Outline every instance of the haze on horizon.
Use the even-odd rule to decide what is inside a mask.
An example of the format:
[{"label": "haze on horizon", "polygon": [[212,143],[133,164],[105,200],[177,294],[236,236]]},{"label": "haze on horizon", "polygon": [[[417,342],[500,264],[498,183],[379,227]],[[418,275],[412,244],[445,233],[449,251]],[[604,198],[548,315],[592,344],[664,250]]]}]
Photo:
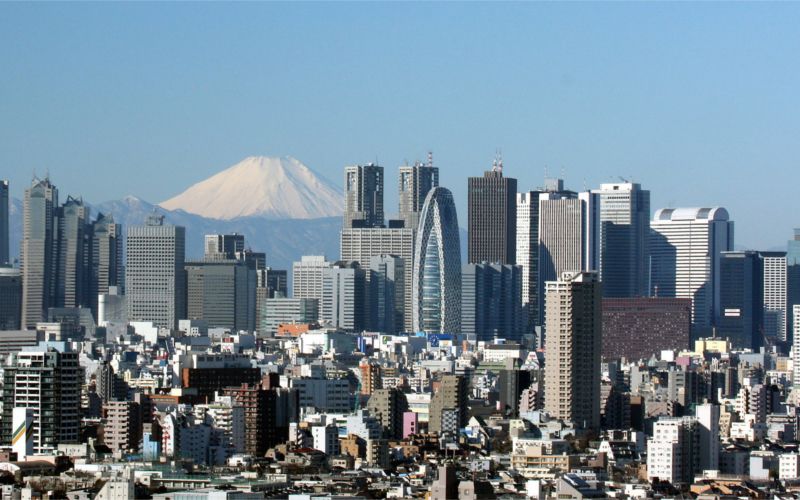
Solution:
[{"label": "haze on horizon", "polygon": [[797,197],[800,118],[800,68],[795,61],[800,48],[800,4],[780,3],[428,4],[412,3],[252,4],[3,4],[0,9],[0,178],[10,178],[13,196],[20,198],[34,170],[41,175],[48,171],[62,194],[80,195],[94,203],[133,194],[156,204],[250,156],[293,156],[340,187],[344,165],[376,161],[386,168],[387,212],[396,211],[396,168],[406,161],[423,160],[430,149],[441,172],[441,184],[453,190],[462,220],[466,220],[466,179],[490,167],[497,148],[502,150],[506,175],[518,178],[520,190],[536,188],[545,175],[565,177],[567,187],[578,190],[627,177],[651,190],[653,210],[666,206],[725,205],[736,224],[736,247],[781,248],[800,222]]}]

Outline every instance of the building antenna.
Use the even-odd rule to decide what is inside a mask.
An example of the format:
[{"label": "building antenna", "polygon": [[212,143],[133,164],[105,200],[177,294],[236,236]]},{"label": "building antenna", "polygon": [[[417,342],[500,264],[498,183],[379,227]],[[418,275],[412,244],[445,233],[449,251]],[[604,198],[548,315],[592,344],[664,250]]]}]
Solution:
[{"label": "building antenna", "polygon": [[501,174],[503,169],[502,151],[501,149],[498,149],[497,155],[498,157],[498,169]]},{"label": "building antenna", "polygon": [[432,151],[428,151],[427,160],[427,166],[430,168],[434,167],[433,166],[433,155]]}]

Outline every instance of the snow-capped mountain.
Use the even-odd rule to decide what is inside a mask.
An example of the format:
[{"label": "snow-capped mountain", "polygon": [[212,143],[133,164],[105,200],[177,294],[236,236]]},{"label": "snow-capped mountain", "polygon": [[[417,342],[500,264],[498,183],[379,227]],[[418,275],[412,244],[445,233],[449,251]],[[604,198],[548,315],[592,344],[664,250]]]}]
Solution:
[{"label": "snow-capped mountain", "polygon": [[304,164],[292,157],[258,157],[249,157],[217,174],[190,187],[182,193],[159,204],[163,208],[171,211],[180,210],[212,219],[229,220],[243,217],[258,216],[273,219],[312,219],[342,215],[342,192],[339,187],[322,178]]}]

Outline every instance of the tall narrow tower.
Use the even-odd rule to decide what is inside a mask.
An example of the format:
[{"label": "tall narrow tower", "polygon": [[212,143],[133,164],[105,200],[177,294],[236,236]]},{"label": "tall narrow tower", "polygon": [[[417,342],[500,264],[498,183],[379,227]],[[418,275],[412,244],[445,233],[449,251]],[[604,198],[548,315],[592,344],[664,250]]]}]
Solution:
[{"label": "tall narrow tower", "polygon": [[549,281],[546,285],[546,324],[545,407],[552,417],[570,422],[578,428],[598,429],[600,422],[600,392],[602,329],[602,307],[601,286],[596,272],[564,272],[559,281]]},{"label": "tall narrow tower", "polygon": [[349,166],[345,168],[345,206],[343,228],[362,228],[381,227],[384,223],[384,195],[383,191],[384,177],[383,167],[371,163],[366,165]]},{"label": "tall narrow tower", "polygon": [[10,246],[9,219],[9,202],[10,198],[9,191],[9,182],[6,180],[0,180],[0,266],[10,263],[9,244]]},{"label": "tall narrow tower", "polygon": [[54,306],[56,277],[57,251],[56,247],[55,214],[58,204],[58,191],[48,178],[42,179],[34,178],[31,186],[25,192],[24,204],[23,239],[21,246],[22,298],[22,317],[21,324],[23,328],[32,329],[45,317],[48,308]]},{"label": "tall narrow tower", "polygon": [[404,221],[404,227],[416,230],[419,220],[419,215],[429,191],[439,185],[439,173],[438,168],[433,166],[431,154],[426,165],[417,161],[413,166],[399,166],[399,184],[398,188],[399,200],[399,218]]},{"label": "tall narrow tower", "polygon": [[516,264],[516,206],[517,180],[503,176],[502,160],[496,159],[491,170],[484,173],[483,177],[469,177],[468,182],[468,263],[487,262],[505,264]]}]

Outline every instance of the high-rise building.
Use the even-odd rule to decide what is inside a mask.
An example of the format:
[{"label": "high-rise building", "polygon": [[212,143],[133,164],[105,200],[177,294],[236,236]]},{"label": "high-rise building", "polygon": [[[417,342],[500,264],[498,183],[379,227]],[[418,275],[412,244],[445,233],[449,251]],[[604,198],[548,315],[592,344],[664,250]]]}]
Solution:
[{"label": "high-rise building", "polygon": [[108,401],[103,406],[102,413],[103,443],[113,451],[137,452],[139,448],[142,426],[139,418],[141,413],[138,402],[124,401]]},{"label": "high-rise building", "polygon": [[213,234],[205,235],[205,247],[204,251],[206,259],[236,259],[238,254],[245,251],[245,240],[244,235],[236,233],[230,234]]},{"label": "high-rise building", "polygon": [[484,172],[484,177],[469,177],[468,182],[468,263],[495,262],[503,264],[516,264],[516,207],[517,179],[502,176],[502,161],[495,160],[492,170]]},{"label": "high-rise building", "polygon": [[36,454],[55,454],[58,443],[78,443],[80,436],[81,410],[81,386],[84,378],[83,371],[78,360],[78,354],[67,347],[58,349],[42,342],[39,346],[25,348],[11,357],[4,369],[3,416],[0,426],[2,433],[2,442],[7,445],[11,445],[12,431],[12,412],[14,408],[30,408],[34,411],[33,426],[34,443],[33,447]]},{"label": "high-rise building", "polygon": [[384,223],[384,198],[383,194],[384,182],[384,177],[383,167],[371,163],[366,165],[345,166],[345,195],[344,228],[365,227],[381,227]]},{"label": "high-rise building", "polygon": [[716,324],[719,336],[729,338],[733,347],[758,349],[763,343],[763,322],[764,303],[763,262],[759,253],[754,251],[721,252],[719,272],[720,308]]},{"label": "high-rise building", "polygon": [[10,200],[9,189],[9,180],[0,180],[0,266],[6,264],[10,264],[10,255],[9,251],[10,245],[9,220],[9,204]]},{"label": "high-rise building", "polygon": [[795,320],[793,306],[800,303],[800,228],[795,228],[793,239],[787,242],[787,306],[789,317],[786,319],[790,329],[789,333],[793,336],[789,340],[793,340]]},{"label": "high-rise building", "polygon": [[366,325],[365,311],[366,271],[360,267],[358,263],[353,261],[339,261],[330,268],[325,270],[323,274],[323,294],[320,309],[320,320],[330,323],[333,327],[348,331],[355,332],[362,331]]},{"label": "high-rise building", "polygon": [[122,230],[121,225],[115,222],[112,215],[99,213],[96,221],[92,222],[89,280],[89,299],[94,317],[98,321],[98,295],[109,294],[110,287],[120,287],[123,267],[122,240]]},{"label": "high-rise building", "polygon": [[650,192],[642,189],[639,183],[624,182],[602,184],[599,190],[594,191],[599,197],[600,244],[599,255],[599,272],[605,297],[644,297],[649,295],[649,262],[650,212]]},{"label": "high-rise building", "polygon": [[392,334],[404,331],[405,294],[406,290],[405,277],[405,260],[401,257],[390,255],[379,255],[370,258],[369,301],[370,312],[368,325],[371,330]]},{"label": "high-rise building", "polygon": [[535,328],[539,323],[539,232],[539,201],[540,191],[530,191],[517,194],[516,264],[521,267],[522,278],[521,297],[522,310],[524,321],[523,326],[525,333],[533,333]]},{"label": "high-rise building", "polygon": [[24,204],[23,237],[21,246],[20,265],[22,276],[22,328],[34,329],[37,322],[43,320],[49,307],[56,306],[55,298],[57,259],[55,216],[58,205],[58,191],[48,178],[42,179],[34,178],[31,186],[25,191]]},{"label": "high-rise building", "polygon": [[650,481],[657,479],[676,485],[692,483],[695,474],[701,472],[700,433],[698,420],[693,417],[674,418],[663,417],[653,424],[653,437],[647,441],[647,474]]},{"label": "high-rise building", "polygon": [[254,331],[255,311],[256,271],[248,267],[245,262],[233,259],[218,259],[209,256],[208,260],[187,262],[185,267],[187,283],[187,319],[204,319],[210,327],[230,328],[234,331],[243,330]]},{"label": "high-rise building", "polygon": [[456,209],[451,192],[444,187],[436,187],[428,193],[420,218],[420,222],[416,238],[413,265],[412,303],[413,331],[432,333],[455,333],[460,331],[461,313],[461,273],[459,231]]},{"label": "high-rise building", "polygon": [[55,303],[57,307],[68,307],[73,308],[89,305],[88,274],[88,243],[87,232],[91,229],[87,226],[90,216],[90,210],[81,199],[68,196],[66,201],[57,211],[57,244],[58,254]]},{"label": "high-rise building", "polygon": [[539,260],[538,275],[539,324],[544,324],[544,290],[546,282],[558,280],[562,273],[569,271],[596,271],[598,267],[599,227],[597,195],[589,192],[577,193],[564,190],[561,179],[547,181],[546,192],[540,194],[539,203],[539,226],[538,233],[539,241],[538,256]]},{"label": "high-rise building", "polygon": [[19,330],[21,319],[21,305],[22,283],[19,269],[10,267],[0,266],[0,330]]},{"label": "high-rise building", "polygon": [[521,303],[522,273],[521,266],[482,263],[480,264],[465,264],[462,268],[462,302],[461,331],[469,339],[480,341],[492,341],[496,339],[504,339],[510,341],[520,341],[522,334],[522,312]]},{"label": "high-rise building", "polygon": [[165,225],[163,216],[150,215],[144,225],[129,227],[127,231],[127,257],[125,285],[129,321],[152,321],[157,327],[176,328],[178,320],[186,317],[186,288],[184,264],[185,254],[185,228],[179,226]]},{"label": "high-rise building", "polygon": [[545,321],[546,327],[545,408],[552,417],[570,422],[578,428],[597,429],[600,424],[600,391],[602,328],[602,298],[601,286],[596,272],[564,272],[559,281],[548,281],[546,285]]},{"label": "high-rise building", "polygon": [[325,270],[331,268],[332,262],[328,261],[324,256],[302,256],[300,261],[293,263],[293,298],[308,298],[321,300],[323,291],[323,275]]},{"label": "high-rise building", "polygon": [[734,238],[734,222],[730,221],[728,211],[721,207],[707,208],[670,208],[657,210],[651,223],[650,253],[651,257],[651,292],[652,296],[689,298],[693,299],[693,334],[707,334],[719,310],[720,268],[721,252],[733,250]]},{"label": "high-rise building", "polygon": [[[796,335],[793,339],[792,357],[793,361],[793,387],[800,387],[800,335]],[[792,306],[793,312],[793,320],[794,322],[793,327],[794,331],[800,331],[800,304],[796,304]]]},{"label": "high-rise building", "polygon": [[636,298],[603,298],[602,314],[603,318],[603,334],[602,355],[605,360],[619,359],[623,357],[630,361],[648,359],[664,350],[684,350],[690,348],[691,328],[691,299],[658,297],[658,298],[640,297]]},{"label": "high-rise building", "polygon": [[308,298],[271,298],[264,301],[261,323],[257,325],[259,332],[265,335],[274,336],[277,332],[279,326],[283,324],[305,324],[318,322],[319,316],[319,300]]},{"label": "high-rise building", "polygon": [[404,221],[404,227],[415,230],[419,222],[419,216],[428,192],[439,185],[439,172],[437,167],[433,167],[432,160],[432,154],[429,153],[427,164],[417,162],[412,166],[405,165],[399,168],[399,219]]},{"label": "high-rise building", "polygon": [[[399,304],[403,312],[403,323],[397,327],[402,330],[410,331],[412,327],[411,298],[411,289],[414,253],[415,230],[410,228],[345,228],[341,231],[341,259],[347,261],[356,261],[365,269],[369,267],[372,258],[381,255],[391,255],[404,259],[404,271],[403,282],[405,289],[403,295],[403,302]],[[365,303],[365,308],[371,307],[369,297]],[[368,316],[369,310],[365,309],[365,317]],[[369,283],[371,276],[367,274],[367,282]]]},{"label": "high-rise building", "polygon": [[787,257],[785,252],[760,252],[763,263],[763,306],[764,336],[783,342],[788,340],[787,331]]},{"label": "high-rise building", "polygon": [[719,435],[720,407],[715,404],[705,403],[696,406],[696,416],[698,423],[700,466],[700,470],[719,470],[719,460],[720,444]]},{"label": "high-rise building", "polygon": [[443,375],[430,401],[429,422],[429,432],[441,435],[448,433],[452,437],[466,424],[467,418],[468,389],[464,377],[459,375]]}]

